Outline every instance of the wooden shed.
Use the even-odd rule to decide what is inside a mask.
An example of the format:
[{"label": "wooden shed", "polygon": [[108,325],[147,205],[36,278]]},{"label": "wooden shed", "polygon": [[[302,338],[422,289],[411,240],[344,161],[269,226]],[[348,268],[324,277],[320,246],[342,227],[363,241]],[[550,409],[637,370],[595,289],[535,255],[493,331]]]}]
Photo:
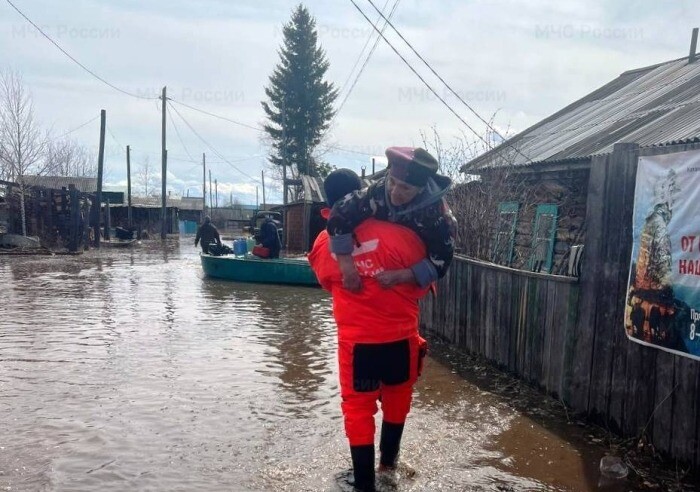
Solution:
[{"label": "wooden shed", "polygon": [[323,190],[323,178],[303,175],[298,179],[287,179],[288,194],[294,190],[298,190],[297,194],[282,207],[284,214],[284,242],[283,247],[289,252],[309,252],[316,237],[326,225],[320,216],[320,209],[325,206],[325,194]]}]

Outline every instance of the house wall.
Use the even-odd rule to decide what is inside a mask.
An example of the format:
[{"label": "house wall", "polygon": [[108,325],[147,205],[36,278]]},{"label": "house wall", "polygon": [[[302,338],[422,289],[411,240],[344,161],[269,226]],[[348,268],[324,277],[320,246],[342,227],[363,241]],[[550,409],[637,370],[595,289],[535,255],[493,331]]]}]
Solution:
[{"label": "house wall", "polygon": [[518,197],[514,197],[521,205],[515,235],[515,244],[512,267],[526,270],[532,250],[533,232],[538,204],[556,204],[558,209],[554,247],[554,258],[551,273],[558,274],[566,274],[571,245],[582,244],[585,239],[586,202],[589,174],[589,169],[580,169],[551,172],[540,172],[527,175],[524,180],[527,190]]},{"label": "house wall", "polygon": [[302,252],[304,248],[304,212],[304,203],[299,203],[287,206],[284,227],[286,238],[286,248],[288,252]]},{"label": "house wall", "polygon": [[458,257],[445,278],[440,281],[437,298],[422,301],[421,323],[426,331],[436,334],[463,350],[480,355],[560,399],[573,410],[628,438],[645,437],[659,452],[699,468],[700,459],[700,362],[628,340],[624,328],[624,315],[632,242],[632,219],[638,155],[662,154],[700,149],[700,143],[640,150],[635,144],[618,144],[611,155],[595,156],[590,162],[584,229],[586,233],[582,273],[579,280],[512,269]]},{"label": "house wall", "polygon": [[457,247],[460,252],[470,257],[486,261],[494,261],[499,203],[517,203],[519,207],[516,224],[512,260],[502,265],[520,269],[529,269],[529,261],[533,251],[533,232],[538,204],[556,204],[558,211],[551,272],[546,273],[566,274],[571,245],[582,244],[585,239],[586,201],[589,175],[588,162],[577,162],[562,163],[557,170],[522,170],[517,172],[496,170],[484,173],[480,182],[474,182],[458,187],[447,197],[458,221],[459,234],[457,240]]}]

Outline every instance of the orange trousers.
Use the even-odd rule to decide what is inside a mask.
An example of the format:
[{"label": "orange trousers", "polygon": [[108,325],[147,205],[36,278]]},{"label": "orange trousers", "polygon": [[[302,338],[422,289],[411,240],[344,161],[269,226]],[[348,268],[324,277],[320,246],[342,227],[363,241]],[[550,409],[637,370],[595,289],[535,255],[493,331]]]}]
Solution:
[{"label": "orange trousers", "polygon": [[380,400],[384,421],[395,424],[403,424],[410,410],[413,387],[422,369],[423,359],[427,351],[427,342],[417,334],[409,338],[387,343],[364,344],[355,342],[339,341],[338,352],[341,393],[345,430],[351,446],[373,445],[375,432],[374,416],[378,410],[377,401]]}]

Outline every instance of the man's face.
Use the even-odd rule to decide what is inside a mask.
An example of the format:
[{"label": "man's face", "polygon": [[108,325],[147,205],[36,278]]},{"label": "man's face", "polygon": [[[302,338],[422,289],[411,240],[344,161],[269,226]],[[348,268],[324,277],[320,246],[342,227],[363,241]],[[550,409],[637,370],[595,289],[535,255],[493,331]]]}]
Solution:
[{"label": "man's face", "polygon": [[422,188],[409,184],[390,175],[387,180],[387,188],[392,206],[402,206],[412,201],[420,192]]}]

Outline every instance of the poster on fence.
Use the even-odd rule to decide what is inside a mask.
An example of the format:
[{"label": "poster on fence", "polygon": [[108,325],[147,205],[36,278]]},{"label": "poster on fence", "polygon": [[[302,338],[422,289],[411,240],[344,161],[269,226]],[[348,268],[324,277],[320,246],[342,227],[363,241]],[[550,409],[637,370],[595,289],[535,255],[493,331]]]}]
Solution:
[{"label": "poster on fence", "polygon": [[700,150],[639,158],[636,181],[633,224],[633,244],[625,310],[625,330],[629,339],[639,343],[700,360]]}]

